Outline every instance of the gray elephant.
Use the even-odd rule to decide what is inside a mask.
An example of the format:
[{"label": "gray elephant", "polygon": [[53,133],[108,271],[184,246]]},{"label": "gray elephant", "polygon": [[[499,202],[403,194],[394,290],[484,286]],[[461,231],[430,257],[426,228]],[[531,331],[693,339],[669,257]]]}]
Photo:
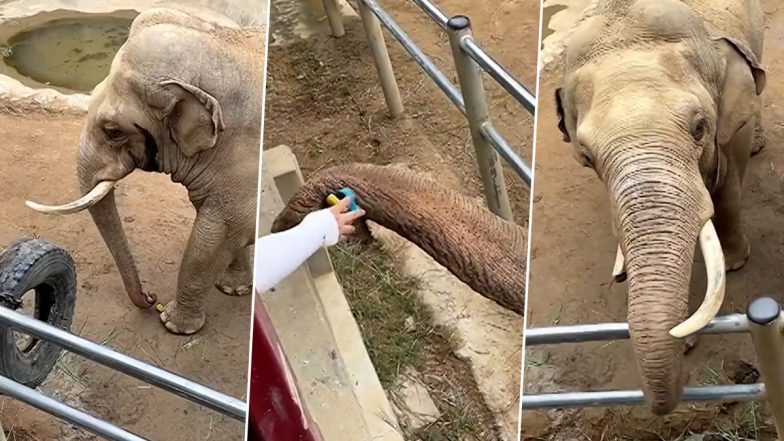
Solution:
[{"label": "gray elephant", "polygon": [[255,228],[262,97],[264,38],[260,31],[226,27],[190,14],[170,9],[152,9],[140,14],[133,22],[128,39],[114,59],[108,77],[93,90],[78,152],[78,179],[83,197],[66,205],[46,206],[28,201],[28,206],[42,212],[66,214],[88,209],[115,261],[130,299],[138,308],[147,308],[157,304],[156,296],[143,292],[136,266],[117,211],[113,190],[115,183],[137,169],[169,174],[172,180],[185,186],[197,212],[195,221],[180,268],[176,297],[163,308],[161,319],[169,331],[180,334],[196,333],[205,323],[204,296],[215,283],[226,294],[241,295],[249,293],[252,282],[251,247],[255,240]]},{"label": "gray elephant", "polygon": [[[572,144],[578,162],[595,170],[608,189],[619,250],[615,273],[628,276],[628,319],[631,337],[646,395],[654,413],[661,415],[671,412],[680,400],[683,386],[682,363],[686,338],[705,326],[718,312],[723,300],[725,270],[741,269],[750,254],[749,242],[741,226],[741,189],[747,161],[763,144],[759,119],[760,97],[765,85],[765,72],[760,66],[763,47],[763,13],[757,0],[604,0],[574,31],[566,45],[563,82],[555,92],[560,128],[564,141]],[[708,289],[701,307],[688,319],[688,302],[692,265],[698,236],[708,271]]]},{"label": "gray elephant", "polygon": [[364,163],[349,163],[320,170],[309,176],[307,182],[292,196],[273,222],[272,232],[284,231],[300,223],[309,212],[326,206],[326,197],[337,188],[349,187],[355,192],[358,203],[367,213],[357,225],[356,238],[368,239],[372,237],[365,221],[372,221],[393,231],[415,244],[479,294],[522,316],[524,309],[525,279],[527,242],[525,228],[496,216],[485,207],[466,196],[435,181],[424,174],[398,166],[382,166]]}]

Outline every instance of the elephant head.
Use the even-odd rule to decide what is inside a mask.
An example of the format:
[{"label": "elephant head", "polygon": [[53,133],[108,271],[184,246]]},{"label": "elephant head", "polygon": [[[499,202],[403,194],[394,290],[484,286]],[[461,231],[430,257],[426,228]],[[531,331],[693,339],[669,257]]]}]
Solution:
[{"label": "elephant head", "polygon": [[356,194],[358,203],[366,212],[364,219],[373,221],[397,233],[418,246],[479,294],[522,316],[524,305],[526,256],[525,230],[515,223],[504,220],[460,193],[442,186],[420,173],[399,167],[364,164],[348,164],[322,170],[310,177],[304,186],[295,193],[273,223],[272,232],[282,231],[297,225],[309,212],[326,206],[326,198],[332,191],[349,186]]},{"label": "elephant head", "polygon": [[[619,243],[619,268],[625,262],[628,285],[628,318],[630,334],[647,397],[655,414],[667,414],[679,403],[682,392],[682,361],[685,348],[682,338],[704,327],[717,313],[723,299],[724,257],[711,220],[715,212],[711,196],[727,172],[727,159],[721,149],[747,121],[764,86],[765,76],[752,49],[738,39],[709,32],[698,11],[677,0],[643,0],[635,1],[608,1],[575,28],[566,47],[563,84],[555,92],[560,131],[565,142],[572,144],[577,161],[593,169],[609,191],[614,231]],[[708,268],[708,291],[700,309],[687,320],[692,263],[698,236]],[[729,23],[725,27],[742,30],[744,23]],[[728,1],[705,7],[725,8]]]},{"label": "elephant head", "polygon": [[[88,209],[119,269],[128,295],[136,307],[145,308],[156,303],[155,296],[143,292],[136,267],[117,210],[113,191],[115,183],[136,170],[169,173],[173,181],[185,185],[194,204],[198,204],[223,163],[231,160],[228,143],[232,133],[258,130],[260,97],[249,96],[262,87],[254,87],[261,80],[253,77],[258,60],[235,48],[250,45],[243,31],[223,28],[176,10],[152,9],[139,15],[133,22],[128,40],[114,57],[108,76],[92,92],[85,124],[79,141],[77,172],[82,198],[63,205],[49,206],[28,201],[27,205],[40,212],[66,214]],[[228,111],[221,103],[240,102]],[[240,91],[247,86],[247,92]]]}]

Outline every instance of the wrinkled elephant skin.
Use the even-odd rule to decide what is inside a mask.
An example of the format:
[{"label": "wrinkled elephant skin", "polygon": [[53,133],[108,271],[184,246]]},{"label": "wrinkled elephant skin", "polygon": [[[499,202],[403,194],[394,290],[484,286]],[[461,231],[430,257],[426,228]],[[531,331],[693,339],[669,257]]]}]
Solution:
[{"label": "wrinkled elephant skin", "polygon": [[[715,225],[727,270],[741,269],[750,254],[749,243],[741,226],[741,188],[747,160],[764,144],[759,118],[760,98],[766,79],[760,64],[763,44],[763,13],[757,0],[600,0],[595,11],[578,24],[566,44],[563,82],[555,91],[561,136],[572,145],[575,158],[583,165],[594,169],[609,191],[613,223],[628,281],[628,316],[631,338],[648,401],[654,413],[661,415],[671,412],[681,399],[684,341],[668,333],[687,318],[691,271],[698,235],[710,233]],[[703,313],[699,322],[711,319]],[[721,304],[714,302],[713,315]]]},{"label": "wrinkled elephant skin", "polygon": [[311,211],[324,207],[327,195],[339,188],[348,187],[356,192],[357,202],[366,212],[365,218],[394,231],[418,246],[476,292],[510,310],[522,315],[524,306],[527,243],[524,229],[515,223],[504,220],[466,197],[441,185],[419,173],[398,167],[382,166],[367,164],[348,164],[323,170],[309,177],[307,183],[295,193],[273,223],[272,232],[285,230],[296,225]]},{"label": "wrinkled elephant skin", "polygon": [[114,58],[107,78],[94,89],[80,140],[77,175],[84,198],[57,208],[28,203],[35,208],[62,214],[88,209],[117,265],[129,297],[136,306],[146,309],[156,303],[156,296],[143,292],[136,266],[117,211],[112,184],[137,169],[168,174],[172,180],[185,186],[197,213],[194,225],[181,263],[175,299],[167,304],[160,315],[168,331],[183,334],[196,333],[205,323],[204,296],[215,285],[230,295],[249,294],[252,280],[249,250],[255,239],[255,221],[260,137],[264,38],[258,29],[227,28],[175,9],[150,9],[137,16],[132,25],[128,39]]}]

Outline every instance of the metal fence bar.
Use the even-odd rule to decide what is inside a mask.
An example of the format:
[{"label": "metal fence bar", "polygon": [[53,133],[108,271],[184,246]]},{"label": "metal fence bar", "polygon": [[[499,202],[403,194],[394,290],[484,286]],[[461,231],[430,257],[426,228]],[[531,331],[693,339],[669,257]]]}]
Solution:
[{"label": "metal fence bar", "polygon": [[333,37],[342,37],[345,33],[341,12],[337,2],[337,0],[323,0],[322,2],[331,30]]},{"label": "metal fence bar", "polygon": [[531,114],[535,114],[536,106],[536,99],[532,93],[523,85],[519,82],[502,66],[491,56],[479,46],[478,42],[472,38],[466,38],[461,42],[461,46],[470,57],[486,72],[514,98]]},{"label": "metal fence bar", "polygon": [[394,74],[379,21],[380,17],[372,10],[365,0],[358,0],[357,5],[359,12],[377,70],[382,89],[387,105],[389,111],[390,117],[395,118],[403,113],[403,105],[399,90]]},{"label": "metal fence bar", "polygon": [[490,143],[498,154],[507,161],[508,166],[530,187],[532,182],[532,172],[531,168],[511,147],[493,125],[489,121],[482,124],[480,128],[481,133],[486,140]]},{"label": "metal fence bar", "polygon": [[482,134],[482,126],[490,121],[480,66],[461,49],[461,41],[471,36],[470,20],[465,16],[456,16],[449,19],[447,27],[461,90],[466,108],[466,114],[476,154],[477,161],[487,204],[490,211],[507,220],[514,220],[506,188],[502,166],[499,155],[488,140]]},{"label": "metal fence bar", "polygon": [[[627,323],[603,323],[595,324],[531,328],[524,331],[525,346],[531,346],[567,343],[577,343],[595,341],[621,340],[629,338],[629,328]],[[745,314],[730,314],[725,316],[716,317],[704,328],[698,333],[702,334],[741,333],[749,332],[749,323]]]},{"label": "metal fence bar", "polygon": [[418,6],[440,27],[445,31],[447,30],[447,23],[450,17],[444,12],[439,7],[429,0],[412,0],[414,4]]},{"label": "metal fence bar", "polygon": [[[704,401],[723,401],[727,402],[767,400],[771,408],[779,439],[784,435],[784,378],[781,374],[784,370],[784,315],[777,301],[768,297],[761,297],[749,303],[746,314],[733,314],[714,318],[699,334],[751,333],[763,383],[747,385],[727,385],[684,388],[682,402]],[[602,407],[624,405],[644,405],[646,401],[642,390],[620,390],[613,391],[570,392],[535,394],[523,394],[521,398],[521,410],[547,409],[577,407]],[[629,339],[629,328],[627,323],[606,323],[598,324],[533,328],[525,330],[525,346],[567,343]]]},{"label": "metal fence bar", "polygon": [[446,95],[449,100],[465,115],[465,107],[463,99],[458,88],[437,66],[428,55],[424,53],[410,37],[375,0],[358,0],[358,4],[362,3],[369,9],[415,61]]},{"label": "metal fence bar", "polygon": [[[480,66],[486,72],[493,78],[522,105],[532,114],[535,114],[536,104],[536,99],[532,93],[509,73],[507,69],[498,62],[487,52],[483,49],[475,39],[471,38],[463,41],[463,48]],[[418,6],[446,32],[449,18],[439,7],[429,0],[412,0]]]},{"label": "metal fence bar", "polygon": [[[629,405],[642,405],[646,403],[642,390],[619,390],[617,391],[570,392],[559,393],[522,395],[522,410],[588,407],[599,407]],[[765,398],[765,388],[763,384],[726,385],[684,388],[682,402],[727,401],[751,401]]]},{"label": "metal fence bar", "polygon": [[[376,0],[359,0],[357,5],[362,4],[374,14],[379,21],[401,45],[404,49],[445,94],[450,101],[466,116],[466,111],[463,97],[459,89],[417,45],[410,37],[379,4]],[[531,168],[509,145],[500,133],[487,121],[480,128],[480,133],[520,177],[530,188],[532,174]],[[509,84],[500,84],[506,89],[517,90],[512,96],[519,101],[529,110],[525,100],[520,101],[519,97],[528,91],[518,82],[499,64],[475,44],[476,49],[482,54],[477,62],[482,69],[503,69],[498,73],[488,71],[494,79],[500,78]],[[421,8],[440,26],[445,29],[449,17],[429,0],[412,0]]]},{"label": "metal fence bar", "polygon": [[784,375],[784,347],[782,340],[782,329],[781,306],[773,299],[764,297],[752,301],[747,308],[747,313],[751,328],[751,333],[759,366],[759,370],[767,391],[766,397],[769,403],[779,439],[784,435]]},{"label": "metal fence bar", "polygon": [[16,312],[4,307],[0,307],[0,324],[11,327],[44,340],[54,343],[72,352],[108,367],[133,377],[238,420],[244,422],[247,414],[247,407],[246,403],[170,372],[150,365],[102,346],[36,319]]},{"label": "metal fence bar", "polygon": [[35,390],[15,382],[7,377],[0,376],[0,394],[9,396],[41,410],[56,417],[83,428],[95,434],[111,440],[126,441],[146,441],[146,439],[125,430],[117,426],[76,409],[43,394]]}]

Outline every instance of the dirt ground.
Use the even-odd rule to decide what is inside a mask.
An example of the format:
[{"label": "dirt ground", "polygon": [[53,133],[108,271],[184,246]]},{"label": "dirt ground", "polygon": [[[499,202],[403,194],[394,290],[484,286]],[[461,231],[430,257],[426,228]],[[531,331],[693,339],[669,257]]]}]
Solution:
[{"label": "dirt ground", "polygon": [[[436,172],[452,186],[471,194],[481,195],[481,181],[476,170],[473,148],[465,120],[441,92],[387,33],[386,39],[405,108],[405,115],[398,122],[389,119],[361,22],[347,19],[345,36],[338,39],[329,37],[326,23],[310,39],[294,41],[280,47],[273,40],[284,32],[276,29],[273,20],[268,72],[264,143],[266,149],[285,143],[293,148],[305,175],[321,168],[350,161],[384,164],[398,162],[431,172]],[[468,0],[438,1],[439,6],[449,14],[467,14],[471,18],[475,36],[487,50],[512,72],[531,90],[535,89],[539,4],[533,0],[509,0],[489,8]],[[396,20],[435,62],[456,82],[446,34],[412,3],[390,1],[383,4]],[[532,151],[533,118],[489,78],[485,80],[494,123],[514,148],[530,162]],[[507,172],[508,188],[518,222],[526,226],[529,206],[528,192],[518,178]],[[415,139],[423,134],[435,147],[435,151],[424,151]],[[277,6],[272,4],[273,18]]]},{"label": "dirt ground", "polygon": [[[283,8],[273,4],[269,55],[264,142],[265,149],[285,143],[294,150],[305,177],[319,169],[347,162],[366,162],[379,164],[404,163],[413,168],[429,172],[454,188],[471,195],[481,195],[481,181],[476,170],[474,153],[466,123],[462,116],[389,35],[385,35],[405,107],[405,115],[397,120],[389,120],[363,29],[358,19],[346,19],[346,35],[339,39],[331,38],[325,21],[308,39],[290,39],[290,31],[274,20]],[[535,90],[539,3],[532,0],[509,0],[489,6],[466,0],[444,0],[437,4],[449,14],[465,14],[471,17],[476,38],[531,90]],[[446,34],[410,2],[384,1],[384,5],[395,19],[420,45],[455,82]],[[490,79],[486,79],[491,115],[497,127],[524,158],[530,162],[533,119],[526,111]],[[456,358],[444,363],[432,356],[448,353],[437,347],[425,354],[426,376],[446,378],[470,389],[473,381],[468,370],[454,368]],[[517,223],[527,226],[529,203],[528,191],[519,179],[508,171],[507,182]]]},{"label": "dirt ground", "polygon": [[[245,399],[251,298],[229,297],[214,289],[207,298],[207,323],[196,336],[186,337],[169,334],[162,326],[156,312],[140,312],[128,299],[115,265],[87,212],[66,216],[49,216],[34,212],[23,205],[26,199],[50,203],[66,201],[78,195],[75,173],[76,152],[83,117],[4,109],[0,114],[0,185],[4,207],[0,215],[0,245],[5,246],[17,239],[36,235],[68,250],[76,262],[78,290],[73,332],[158,367],[164,368],[238,398]],[[69,353],[58,362],[58,367],[41,387],[45,393],[150,439],[181,440],[236,440],[244,438],[244,424]],[[185,189],[172,183],[165,176],[136,172],[118,184],[118,205],[145,289],[153,291],[164,304],[174,296],[179,265],[195,212],[187,199]],[[9,398],[0,399],[0,418],[11,440],[85,440],[102,439],[77,429],[31,407]]]},{"label": "dirt ground", "polygon": [[[544,72],[541,78],[535,191],[533,209],[531,271],[528,295],[528,327],[626,321],[626,284],[610,284],[616,244],[612,236],[606,190],[593,172],[580,166],[571,156],[571,147],[561,141],[554,109],[553,91],[560,74],[557,65]],[[763,123],[768,136],[767,149],[750,161],[746,177],[744,206],[746,227],[751,240],[752,254],[745,268],[727,275],[727,295],[721,313],[743,312],[748,301],[756,296],[769,295],[783,301],[784,273],[784,229],[778,219],[784,211],[781,194],[784,177],[784,152],[780,147],[784,138],[784,111],[778,101],[784,94],[784,84],[777,79],[784,71],[784,9],[776,0],[761,0],[767,15],[764,62],[769,79],[764,95]],[[522,413],[523,439],[570,440],[581,439],[594,440],[673,440],[692,432],[721,434],[721,439],[776,439],[770,435],[771,422],[756,403],[728,404],[705,403],[682,406],[668,418],[653,418],[646,407],[628,407]],[[527,393],[588,390],[637,389],[641,387],[630,345],[627,341],[545,346],[527,349],[525,380]],[[731,383],[743,362],[756,363],[748,335],[722,335],[701,338],[695,349],[686,356],[686,367],[691,385]],[[695,266],[691,303],[696,308],[704,291],[704,267],[699,261]]]}]

